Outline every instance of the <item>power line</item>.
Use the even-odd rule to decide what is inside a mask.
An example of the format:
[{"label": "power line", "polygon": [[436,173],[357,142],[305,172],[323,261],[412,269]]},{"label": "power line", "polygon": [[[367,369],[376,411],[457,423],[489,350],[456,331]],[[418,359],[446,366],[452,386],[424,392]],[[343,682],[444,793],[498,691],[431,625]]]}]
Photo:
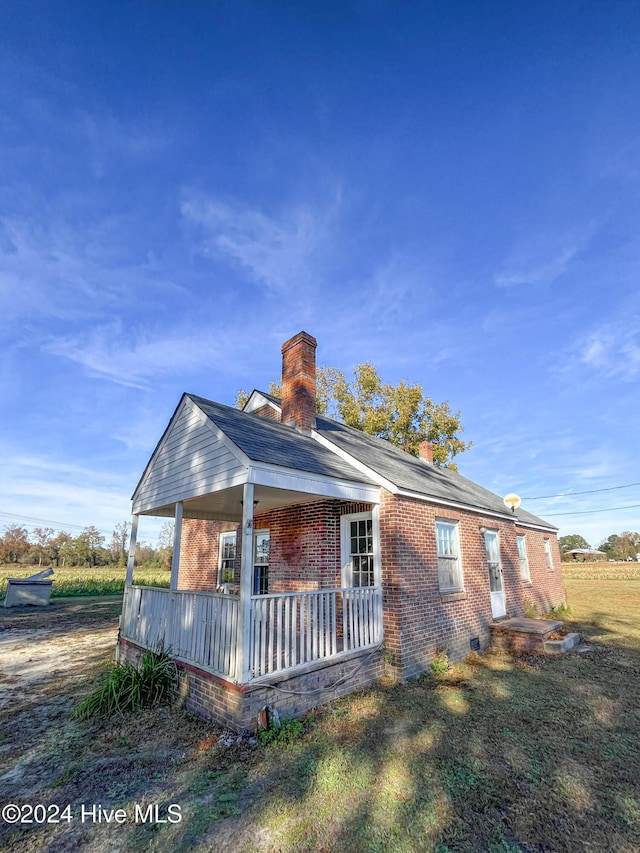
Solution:
[{"label": "power line", "polygon": [[608,512],[640,507],[640,503],[635,505],[629,505],[621,507],[615,507],[606,509],[592,510],[577,512],[546,513],[544,512],[545,518],[559,516],[576,515],[593,514],[597,513]]},{"label": "power line", "polygon": [[[60,529],[65,530],[69,528],[80,530],[84,530],[86,526],[38,518],[26,516],[0,511],[0,517],[5,517],[10,519],[14,519],[31,524],[44,524],[53,525]],[[99,529],[99,532],[110,536],[113,531],[108,532],[103,529]]]},{"label": "power line", "polygon": [[618,486],[592,490],[577,492],[566,493],[551,495],[532,497],[527,497],[522,499],[529,501],[547,499],[558,497],[571,497],[575,495],[591,494],[596,493],[622,489],[640,485],[640,482]]}]

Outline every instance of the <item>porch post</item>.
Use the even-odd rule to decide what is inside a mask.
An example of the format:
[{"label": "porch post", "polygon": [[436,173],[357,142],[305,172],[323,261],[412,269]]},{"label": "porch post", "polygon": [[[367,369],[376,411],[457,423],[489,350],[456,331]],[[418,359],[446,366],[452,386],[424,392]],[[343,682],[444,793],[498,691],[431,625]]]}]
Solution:
[{"label": "porch post", "polygon": [[139,515],[135,514],[132,514],[131,529],[130,540],[125,585],[126,589],[132,585],[135,559],[135,555]]},{"label": "porch post", "polygon": [[177,590],[181,539],[181,534],[183,515],[183,501],[177,501],[175,508],[175,519],[174,536],[172,558],[171,573],[170,588],[172,592]]},{"label": "porch post", "polygon": [[380,504],[374,504],[372,508],[372,522],[373,544],[374,548],[373,557],[374,583],[376,589],[374,611],[375,641],[380,643],[383,639],[383,617],[382,592],[381,540],[380,529]]},{"label": "porch post", "polygon": [[240,588],[238,620],[238,630],[236,644],[236,670],[235,679],[237,684],[245,684],[249,682],[251,675],[251,598],[253,590],[253,527],[254,485],[246,482],[243,487],[243,498]]},{"label": "porch post", "polygon": [[175,625],[176,615],[176,606],[177,598],[176,594],[178,583],[182,523],[183,517],[183,501],[177,501],[175,507],[175,521],[173,545],[169,599],[164,634],[164,648],[172,651],[176,638],[180,634]]}]

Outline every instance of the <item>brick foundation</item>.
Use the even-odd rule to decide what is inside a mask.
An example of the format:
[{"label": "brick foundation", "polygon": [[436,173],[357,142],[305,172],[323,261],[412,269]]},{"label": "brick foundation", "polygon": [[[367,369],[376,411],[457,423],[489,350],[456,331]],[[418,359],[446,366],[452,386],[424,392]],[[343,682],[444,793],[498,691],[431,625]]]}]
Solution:
[{"label": "brick foundation", "polygon": [[[201,717],[238,732],[256,730],[259,711],[266,705],[277,708],[282,717],[297,717],[314,708],[372,684],[384,674],[381,651],[376,650],[357,654],[321,665],[304,672],[275,680],[240,687],[186,663],[176,661],[179,671],[179,695],[187,709]],[[125,639],[119,639],[119,660],[137,665],[145,650]]]}]

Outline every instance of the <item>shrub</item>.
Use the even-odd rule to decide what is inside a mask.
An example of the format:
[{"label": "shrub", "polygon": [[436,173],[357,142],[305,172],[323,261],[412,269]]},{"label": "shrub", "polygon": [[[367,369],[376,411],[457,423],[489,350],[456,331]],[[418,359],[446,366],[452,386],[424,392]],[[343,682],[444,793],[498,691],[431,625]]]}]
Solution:
[{"label": "shrub", "polygon": [[129,712],[172,700],[174,694],[177,677],[177,668],[166,652],[147,651],[144,655],[139,669],[129,663],[121,664],[116,662],[102,677],[102,682],[99,687],[79,704],[73,712],[77,719],[88,719],[94,717],[107,717],[119,713]]}]

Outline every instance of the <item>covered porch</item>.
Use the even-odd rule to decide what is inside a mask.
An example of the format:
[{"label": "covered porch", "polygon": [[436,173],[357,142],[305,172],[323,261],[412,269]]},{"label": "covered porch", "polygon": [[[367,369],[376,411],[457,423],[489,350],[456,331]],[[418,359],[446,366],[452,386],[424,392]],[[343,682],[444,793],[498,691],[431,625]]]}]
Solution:
[{"label": "covered porch", "polygon": [[[134,501],[131,540],[119,638],[142,649],[167,650],[174,659],[230,683],[245,686],[278,679],[375,649],[383,640],[378,490],[368,485],[343,483],[323,477],[275,473],[250,467],[244,471],[244,483],[211,485],[205,494],[157,506]],[[289,567],[286,578],[272,571],[268,588],[256,589],[255,534],[279,511],[296,508],[302,516],[318,515],[317,507],[329,505],[340,522],[340,512],[351,506],[370,506],[366,543],[361,537],[353,547],[370,553],[369,572],[353,571],[352,539],[347,536],[336,537],[337,555],[327,543],[327,570],[314,578],[303,563]],[[210,589],[188,589],[180,581],[181,544],[186,519],[226,522],[238,531],[239,562],[233,592],[222,592],[213,580]],[[132,583],[139,517],[145,515],[173,517],[175,524],[170,589],[139,586]],[[277,545],[277,530],[270,534]]]}]

